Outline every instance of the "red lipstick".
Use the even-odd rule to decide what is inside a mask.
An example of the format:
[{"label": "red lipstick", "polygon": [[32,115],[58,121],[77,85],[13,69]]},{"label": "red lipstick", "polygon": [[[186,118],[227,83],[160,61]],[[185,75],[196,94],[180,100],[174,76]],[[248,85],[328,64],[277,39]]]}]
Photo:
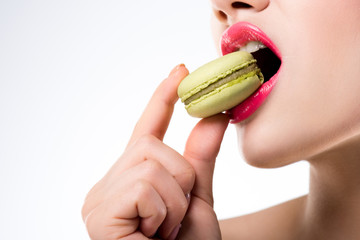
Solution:
[{"label": "red lipstick", "polygon": [[[238,22],[226,30],[223,34],[221,40],[221,46],[222,54],[225,55],[229,53],[237,51],[251,41],[257,41],[262,43],[268,48],[281,60],[281,55],[279,50],[266,34],[257,27],[249,23],[245,22]],[[263,103],[275,85],[277,81],[281,66],[280,67],[275,74],[269,80],[262,84],[260,88],[248,98],[237,106],[227,111],[230,116],[230,123],[236,123],[240,122],[251,116]]]}]

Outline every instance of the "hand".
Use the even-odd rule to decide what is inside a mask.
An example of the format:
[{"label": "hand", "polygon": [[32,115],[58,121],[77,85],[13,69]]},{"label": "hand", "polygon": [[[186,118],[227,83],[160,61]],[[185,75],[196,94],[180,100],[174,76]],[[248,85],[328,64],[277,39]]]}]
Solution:
[{"label": "hand", "polygon": [[[163,81],[154,94],[143,114],[136,126],[126,149],[123,154],[106,175],[90,190],[81,212],[90,236],[92,240],[123,239],[148,239],[155,236],[164,239],[175,239],[182,222],[179,238],[188,239],[220,239],[220,233],[218,223],[212,207],[212,177],[215,159],[228,121],[226,116],[219,115],[211,118],[202,120],[194,129],[187,142],[184,157],[166,145],[162,141],[168,127],[177,98],[176,90],[179,83],[189,73],[183,65],[179,65],[170,74],[168,78]],[[192,197],[189,201],[190,191]],[[208,238],[205,234],[210,234]]]},{"label": "hand", "polygon": [[193,240],[203,239],[210,240],[221,239],[221,235],[217,218],[213,208],[213,202],[212,183],[216,157],[219,151],[223,136],[228,124],[229,118],[224,115],[220,114],[215,116],[203,119],[196,125],[189,137],[185,148],[184,155],[185,159],[193,166],[196,177],[195,183],[191,193],[191,200],[189,208],[183,221],[181,229],[179,233],[178,239]]}]

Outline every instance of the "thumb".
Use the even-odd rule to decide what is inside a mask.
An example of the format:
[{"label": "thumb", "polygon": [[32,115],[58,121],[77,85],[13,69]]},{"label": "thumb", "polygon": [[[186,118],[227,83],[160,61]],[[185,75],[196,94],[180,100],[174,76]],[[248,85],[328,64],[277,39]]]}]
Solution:
[{"label": "thumb", "polygon": [[186,143],[184,154],[185,159],[193,166],[196,176],[195,184],[191,194],[195,197],[198,197],[207,202],[211,206],[213,205],[212,186],[213,174],[216,160],[225,131],[228,125],[229,120],[228,116],[221,114],[203,119],[198,123],[192,131]]}]

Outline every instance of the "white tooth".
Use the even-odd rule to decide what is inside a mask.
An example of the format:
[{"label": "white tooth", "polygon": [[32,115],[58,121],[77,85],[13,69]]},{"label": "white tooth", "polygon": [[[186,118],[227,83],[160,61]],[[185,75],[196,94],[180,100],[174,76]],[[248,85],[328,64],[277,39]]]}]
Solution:
[{"label": "white tooth", "polygon": [[251,53],[258,51],[260,49],[266,48],[266,46],[260,42],[256,41],[251,41],[249,42],[244,46],[239,49],[241,51],[245,51]]}]

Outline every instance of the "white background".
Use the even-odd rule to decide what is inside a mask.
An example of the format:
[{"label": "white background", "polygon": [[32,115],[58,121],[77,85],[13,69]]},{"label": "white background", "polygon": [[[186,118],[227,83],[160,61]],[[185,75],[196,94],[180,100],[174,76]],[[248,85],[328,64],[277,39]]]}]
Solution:
[{"label": "white background", "polygon": [[[185,63],[192,70],[217,57],[211,36],[209,20],[211,11],[208,0],[185,0],[179,1],[159,0],[117,1],[71,0],[54,1],[42,0],[0,1],[0,239],[88,239],[80,214],[83,199],[88,191],[106,172],[122,152],[134,125],[155,88],[176,64]],[[301,163],[275,170],[261,170],[246,165],[238,152],[235,129],[230,125],[226,134],[215,171],[214,187],[216,212],[221,219],[258,210],[306,193],[308,181],[307,164]],[[197,120],[187,115],[182,105],[178,103],[165,142],[181,153],[188,134]]]}]

